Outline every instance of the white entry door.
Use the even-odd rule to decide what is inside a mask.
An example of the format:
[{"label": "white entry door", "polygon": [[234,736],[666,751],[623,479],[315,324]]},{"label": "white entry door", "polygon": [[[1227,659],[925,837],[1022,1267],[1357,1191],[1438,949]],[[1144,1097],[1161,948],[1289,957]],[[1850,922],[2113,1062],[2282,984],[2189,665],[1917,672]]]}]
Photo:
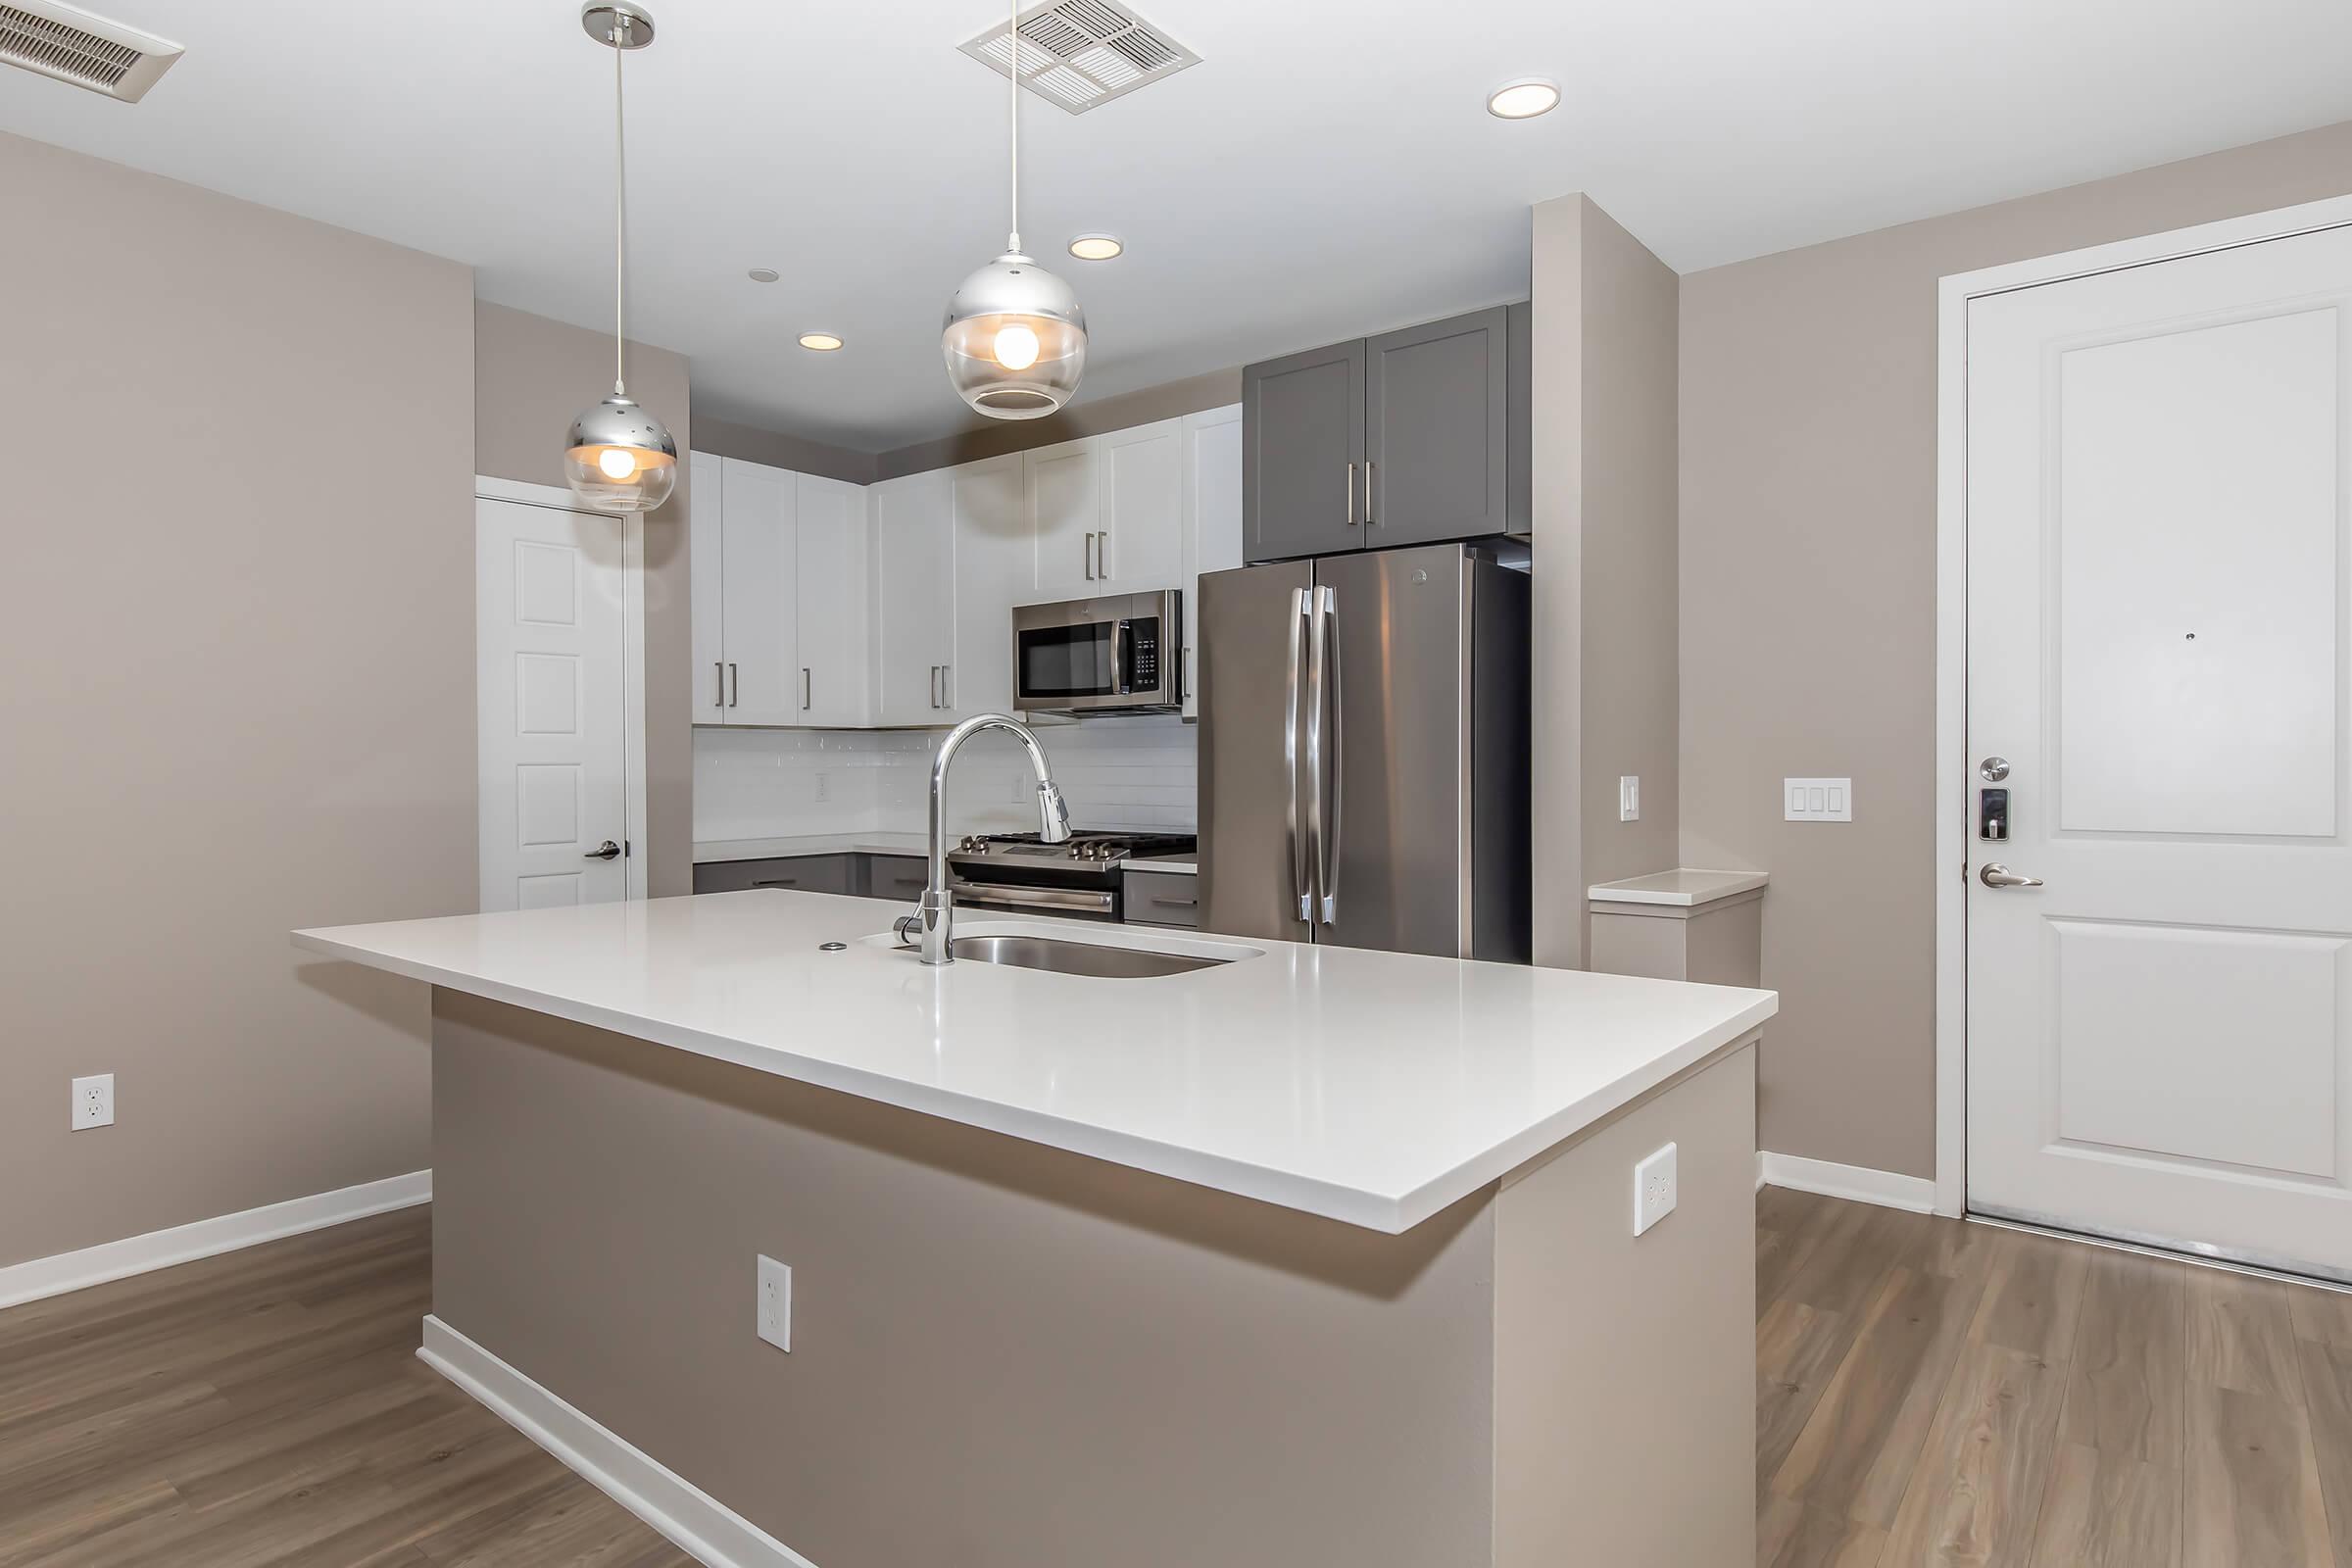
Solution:
[{"label": "white entry door", "polygon": [[[1973,1210],[2352,1279],[2352,817],[2347,816],[2347,416],[2352,415],[2352,231],[2337,228],[1977,298],[1968,317],[1968,1200]],[[1987,886],[1994,866],[2038,884]]]},{"label": "white entry door", "polygon": [[622,900],[627,894],[625,787],[625,625],[622,520],[614,516],[484,498],[477,502],[477,670],[480,906],[485,911]]}]

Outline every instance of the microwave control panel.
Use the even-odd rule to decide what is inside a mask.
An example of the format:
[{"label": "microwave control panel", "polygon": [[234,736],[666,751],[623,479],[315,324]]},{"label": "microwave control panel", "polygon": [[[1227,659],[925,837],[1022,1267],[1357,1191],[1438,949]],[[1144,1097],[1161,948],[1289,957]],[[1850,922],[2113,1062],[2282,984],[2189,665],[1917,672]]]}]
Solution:
[{"label": "microwave control panel", "polygon": [[1127,690],[1131,692],[1156,690],[1160,684],[1159,660],[1160,641],[1158,617],[1147,617],[1129,622],[1130,651]]}]

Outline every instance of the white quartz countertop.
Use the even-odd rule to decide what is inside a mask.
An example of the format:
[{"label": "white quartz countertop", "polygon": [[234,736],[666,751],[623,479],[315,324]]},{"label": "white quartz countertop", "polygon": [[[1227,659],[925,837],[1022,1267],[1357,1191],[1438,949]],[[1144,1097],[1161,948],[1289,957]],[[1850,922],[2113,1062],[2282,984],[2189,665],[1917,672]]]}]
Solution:
[{"label": "white quartz countertop", "polygon": [[927,856],[928,842],[924,833],[877,832],[709,841],[697,841],[694,846],[694,863],[785,858],[845,853]]},{"label": "white quartz countertop", "polygon": [[1097,979],[966,960],[927,969],[886,936],[899,906],[885,902],[775,890],[298,931],[298,947],[801,1081],[1384,1232],[1400,1233],[1761,1026],[1778,1008],[1770,992],[1277,942],[1248,942],[1098,924],[962,914],[957,935],[1021,932],[1165,951],[1251,953],[1243,960],[1152,979]]},{"label": "white quartz countertop", "polygon": [[1767,887],[1769,874],[1761,872],[1714,870],[1685,867],[1634,878],[1590,886],[1589,899],[1597,902],[1653,905],[1690,907]]}]

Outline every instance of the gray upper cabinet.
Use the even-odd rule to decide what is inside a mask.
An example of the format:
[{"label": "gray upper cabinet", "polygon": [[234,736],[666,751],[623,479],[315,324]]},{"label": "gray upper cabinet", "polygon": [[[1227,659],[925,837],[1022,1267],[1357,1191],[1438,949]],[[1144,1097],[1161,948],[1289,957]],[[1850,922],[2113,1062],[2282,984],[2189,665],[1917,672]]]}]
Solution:
[{"label": "gray upper cabinet", "polygon": [[1252,563],[1526,531],[1527,521],[1529,306],[1490,309],[1250,367],[1244,371],[1245,518],[1248,557]]},{"label": "gray upper cabinet", "polygon": [[1246,556],[1253,563],[1358,549],[1364,543],[1360,495],[1366,455],[1364,412],[1367,343],[1358,340],[1248,367],[1244,372],[1244,515]]},{"label": "gray upper cabinet", "polygon": [[1367,483],[1366,544],[1381,547],[1503,533],[1507,527],[1508,310],[1499,308],[1389,333],[1369,339],[1366,381]]}]

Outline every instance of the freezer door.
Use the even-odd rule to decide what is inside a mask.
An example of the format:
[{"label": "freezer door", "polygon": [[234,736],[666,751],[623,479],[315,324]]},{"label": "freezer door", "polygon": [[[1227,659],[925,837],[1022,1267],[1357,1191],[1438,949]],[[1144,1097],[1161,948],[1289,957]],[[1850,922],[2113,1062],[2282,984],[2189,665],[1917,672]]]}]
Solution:
[{"label": "freezer door", "polygon": [[1316,880],[1317,940],[1384,950],[1467,957],[1470,950],[1470,731],[1469,559],[1459,546],[1445,545],[1322,559],[1315,563],[1325,655],[1321,719],[1324,760]]},{"label": "freezer door", "polygon": [[1311,932],[1301,913],[1307,782],[1299,771],[1304,738],[1298,727],[1306,625],[1299,610],[1313,584],[1311,563],[1299,562],[1204,574],[1199,581],[1199,838],[1200,924],[1202,931],[1264,939],[1308,940]]}]

